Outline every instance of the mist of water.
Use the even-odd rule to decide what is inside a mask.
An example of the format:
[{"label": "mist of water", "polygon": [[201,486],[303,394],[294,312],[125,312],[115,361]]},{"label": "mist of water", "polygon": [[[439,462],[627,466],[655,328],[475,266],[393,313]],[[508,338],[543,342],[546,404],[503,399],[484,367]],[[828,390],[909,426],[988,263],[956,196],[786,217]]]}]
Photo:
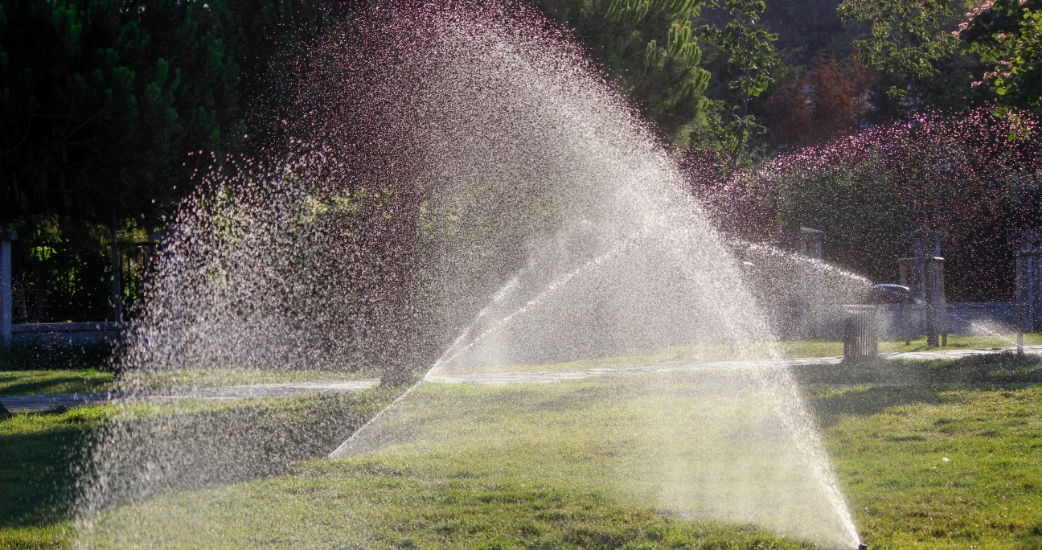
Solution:
[{"label": "mist of water", "polygon": [[[287,98],[299,106],[300,118],[289,122],[288,148],[266,162],[216,170],[184,208],[123,363],[133,370],[186,372],[196,369],[362,369],[406,365],[447,374],[649,352],[666,347],[725,346],[736,359],[777,339],[741,265],[690,193],[675,161],[570,44],[550,34],[538,16],[487,9],[434,8],[376,11],[360,25],[362,53],[336,36],[313,48]],[[652,375],[612,377],[605,391],[619,400],[619,421],[650,436],[637,444],[586,441],[580,425],[567,433],[582,445],[619,445],[620,458],[598,474],[625,499],[676,515],[754,524],[828,547],[855,547],[859,538],[814,424],[793,380],[783,369],[753,369],[737,372],[680,378]],[[207,450],[184,449],[186,438],[143,440],[123,428],[111,430],[97,443],[79,504],[84,545],[91,545],[91,527],[101,509],[180,489],[173,473],[196,469],[206,484],[250,477],[225,461],[226,475],[208,475]],[[440,401],[429,396],[454,389],[421,382],[337,451],[338,457],[381,452],[421,441],[416,460],[440,437],[402,419],[421,417]],[[217,432],[249,432],[249,419],[229,417]],[[478,422],[483,410],[463,393],[458,398]],[[524,406],[508,408],[520,423],[530,418]],[[580,407],[584,400],[561,396],[562,408]],[[156,419],[162,429],[177,431],[177,426]]]}]

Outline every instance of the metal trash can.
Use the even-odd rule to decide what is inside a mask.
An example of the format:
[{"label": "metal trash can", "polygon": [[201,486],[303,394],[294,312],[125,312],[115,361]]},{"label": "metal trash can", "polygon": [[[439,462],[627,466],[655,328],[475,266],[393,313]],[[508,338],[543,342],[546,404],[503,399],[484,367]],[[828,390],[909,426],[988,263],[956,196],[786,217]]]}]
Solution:
[{"label": "metal trash can", "polygon": [[864,306],[847,306],[847,314],[844,320],[844,361],[854,361],[877,357],[878,352],[879,316],[877,307],[869,304]]}]

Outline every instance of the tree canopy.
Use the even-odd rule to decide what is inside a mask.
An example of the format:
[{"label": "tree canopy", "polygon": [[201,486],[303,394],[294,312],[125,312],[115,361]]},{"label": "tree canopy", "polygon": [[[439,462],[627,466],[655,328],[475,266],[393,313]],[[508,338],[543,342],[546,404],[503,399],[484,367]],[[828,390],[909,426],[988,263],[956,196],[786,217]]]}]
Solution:
[{"label": "tree canopy", "polygon": [[0,220],[21,216],[57,216],[71,223],[90,221],[111,225],[128,216],[155,216],[154,203],[166,203],[177,196],[178,182],[184,189],[186,152],[194,150],[225,151],[236,148],[240,127],[236,90],[240,69],[221,36],[233,16],[221,0],[211,2],[159,0],[126,1],[122,0],[4,0],[0,8],[0,117],[3,121],[0,162]]},{"label": "tree canopy", "polygon": [[[717,174],[730,175],[801,147],[819,145],[870,128],[916,119],[924,111],[959,117],[986,110],[1007,119],[1014,139],[1029,135],[1028,112],[1042,115],[1042,0],[668,0],[517,0],[537,10],[579,45],[602,75],[620,91],[663,143],[688,155],[715,159]],[[345,29],[369,0],[0,0],[0,225],[57,227],[64,236],[97,235],[117,227],[159,228],[202,173],[237,155],[247,156],[279,142],[281,120],[295,116],[273,84],[282,80],[299,52],[330,28]],[[353,36],[342,37],[348,50]]]},{"label": "tree canopy", "polygon": [[589,54],[609,78],[628,94],[634,104],[666,141],[681,145],[687,145],[690,134],[700,122],[706,103],[704,92],[711,75],[701,67],[702,52],[693,24],[700,12],[701,0],[537,0],[537,6],[558,23],[572,29]]}]

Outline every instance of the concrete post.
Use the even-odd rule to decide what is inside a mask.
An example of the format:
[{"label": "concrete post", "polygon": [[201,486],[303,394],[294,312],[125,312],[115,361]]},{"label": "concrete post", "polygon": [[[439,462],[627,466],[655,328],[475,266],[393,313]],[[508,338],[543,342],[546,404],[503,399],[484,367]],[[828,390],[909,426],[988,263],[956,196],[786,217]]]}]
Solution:
[{"label": "concrete post", "polygon": [[11,242],[17,239],[17,233],[13,230],[0,228],[0,345],[10,346],[12,341],[13,307]]},{"label": "concrete post", "polygon": [[941,338],[941,345],[947,347],[947,305],[945,291],[945,282],[943,266],[943,262],[935,262],[937,278],[937,290],[938,294],[937,299],[937,303],[939,306]]},{"label": "concrete post", "polygon": [[1024,258],[1015,253],[1015,292],[1014,299],[1016,315],[1017,334],[1016,341],[1017,355],[1023,355],[1024,314],[1024,305],[1022,297],[1024,293],[1024,287],[1025,279],[1023,270]]},{"label": "concrete post", "polygon": [[[902,302],[901,312],[902,324],[902,329],[906,346],[910,346],[910,327],[909,320],[910,310],[907,299]],[[899,264],[900,274],[899,285],[908,287],[908,267],[906,263],[901,262]]]},{"label": "concrete post", "polygon": [[935,300],[937,291],[936,285],[937,279],[932,265],[928,263],[924,263],[924,291],[926,298],[927,347],[938,347],[939,343],[938,338],[938,324],[936,304]]},{"label": "concrete post", "polygon": [[912,277],[907,283],[911,290],[913,299],[921,304],[924,310],[928,346],[933,347],[947,343],[946,302],[944,288],[943,266],[944,260],[940,255],[943,236],[936,231],[922,228],[903,234],[903,241],[909,245],[910,257],[898,259],[902,272],[902,284],[905,284],[906,273]]}]

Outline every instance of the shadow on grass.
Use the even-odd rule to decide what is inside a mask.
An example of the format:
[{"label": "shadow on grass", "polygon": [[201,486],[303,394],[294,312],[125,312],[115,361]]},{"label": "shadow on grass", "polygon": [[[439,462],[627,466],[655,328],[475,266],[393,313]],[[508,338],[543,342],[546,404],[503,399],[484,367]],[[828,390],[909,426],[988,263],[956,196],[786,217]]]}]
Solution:
[{"label": "shadow on grass", "polygon": [[1042,384],[1042,356],[1001,353],[968,357],[956,360],[916,361],[902,361],[880,360],[832,365],[808,365],[795,368],[794,373],[801,384],[822,428],[828,428],[845,416],[863,417],[881,413],[898,406],[914,404],[939,404],[949,400],[944,394],[954,387],[969,389],[989,390],[997,386]]},{"label": "shadow on grass", "polygon": [[[12,433],[5,431],[0,437],[0,494],[5,495],[0,500],[0,528],[46,525],[66,518],[72,501],[75,482],[74,469],[84,458],[83,449],[97,423],[90,421],[69,418],[69,422],[44,430],[28,430],[24,433]],[[19,417],[33,416],[37,421],[53,420],[46,418],[64,416],[65,412],[24,415],[0,415],[0,423],[17,421]]]},{"label": "shadow on grass", "polygon": [[[232,408],[186,413],[174,410],[135,419],[112,418],[113,408],[106,414],[97,414],[100,408],[88,408],[50,414],[7,414],[0,421],[10,426],[0,426],[0,507],[0,529],[15,527],[39,527],[69,519],[78,492],[77,481],[80,472],[87,472],[90,479],[103,481],[105,489],[92,493],[91,509],[98,510],[155,496],[290,473],[296,461],[325,456],[395,396],[389,390],[372,390],[348,395],[326,395],[238,404]],[[91,409],[95,410],[93,421],[81,418]],[[96,448],[96,441],[107,442]]]},{"label": "shadow on grass", "polygon": [[47,371],[0,371],[0,396],[15,396],[39,394],[74,393],[91,393],[108,391],[113,378],[111,373],[92,370],[75,370],[71,371],[49,370]]},{"label": "shadow on grass", "polygon": [[846,416],[864,417],[882,413],[894,407],[913,404],[941,404],[947,399],[942,395],[943,387],[884,386],[864,386],[853,388],[845,388],[841,391],[830,391],[824,388],[816,388],[806,393],[807,400],[818,420],[818,424],[821,429],[828,429]]},{"label": "shadow on grass", "polygon": [[889,360],[881,359],[857,362],[846,362],[834,365],[817,364],[796,366],[793,371],[801,385],[842,385],[865,384],[922,385],[1042,384],[1042,356],[1030,354],[1020,355],[1010,352],[972,356],[959,359],[945,359],[928,361],[908,360]]}]

